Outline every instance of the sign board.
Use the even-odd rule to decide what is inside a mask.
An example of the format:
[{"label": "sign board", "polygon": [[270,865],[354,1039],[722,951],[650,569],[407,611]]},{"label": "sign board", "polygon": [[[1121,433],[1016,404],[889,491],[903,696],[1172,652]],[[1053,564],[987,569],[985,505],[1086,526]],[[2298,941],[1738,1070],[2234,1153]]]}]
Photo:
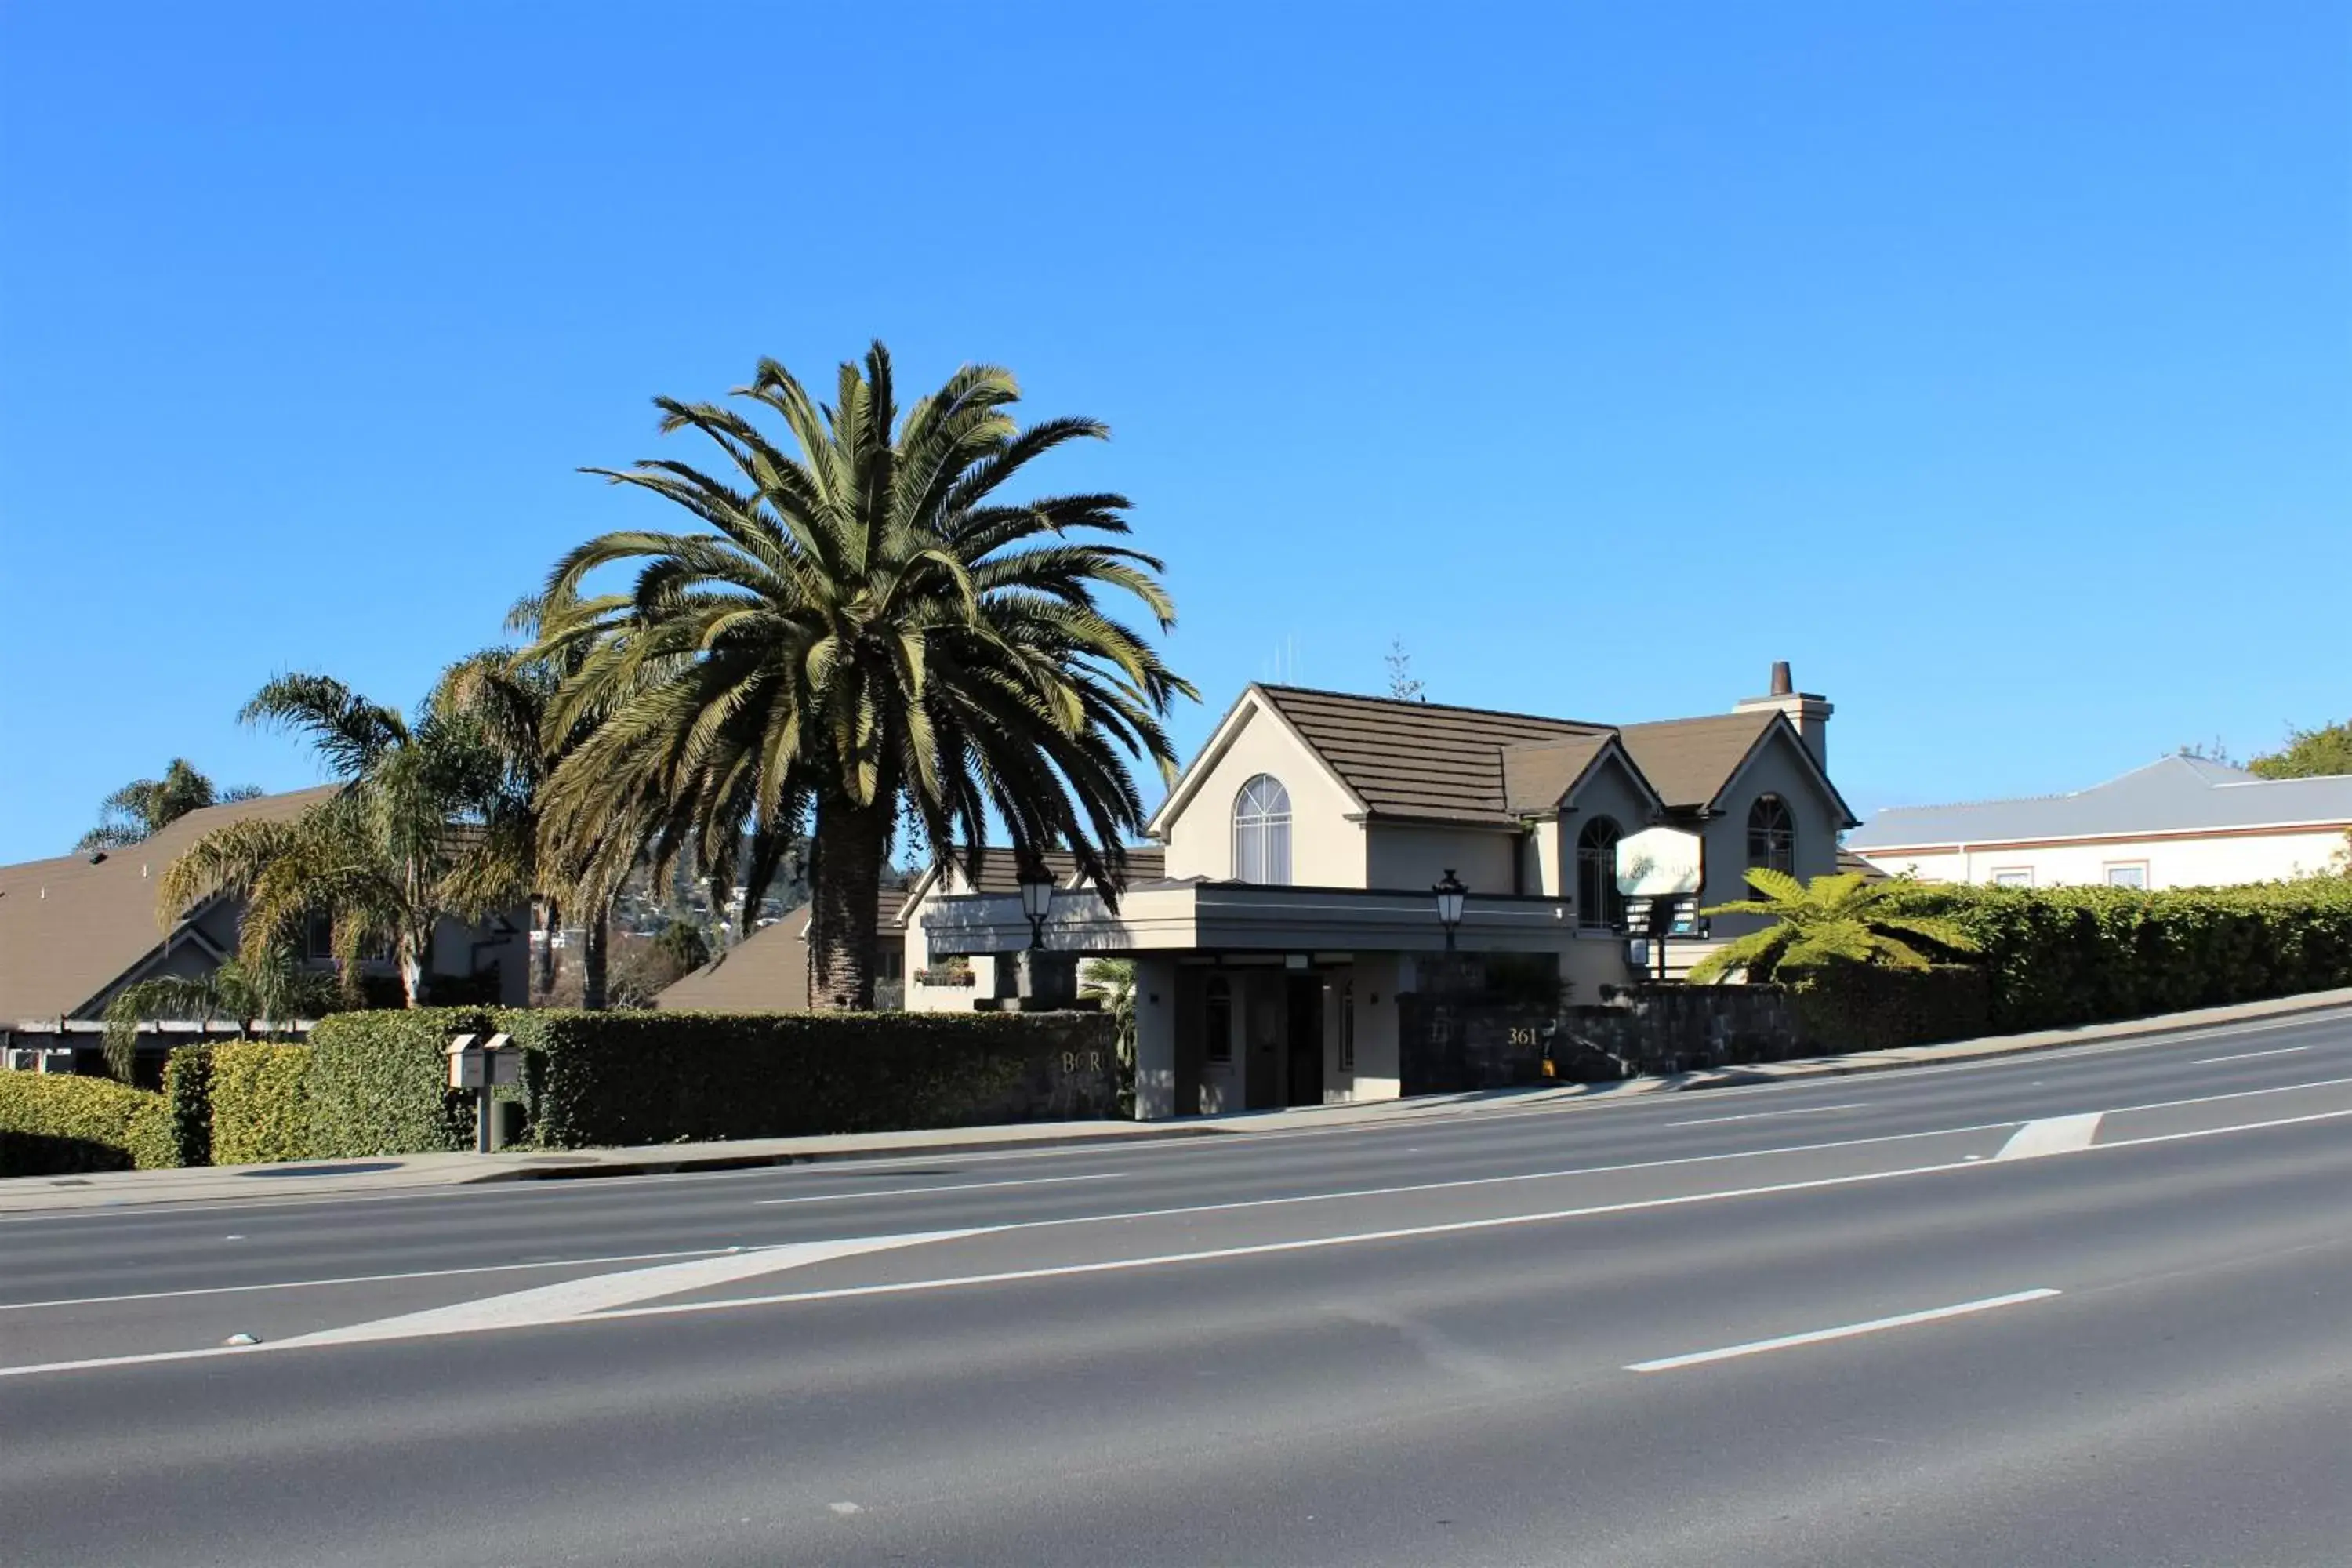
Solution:
[{"label": "sign board", "polygon": [[1622,837],[1617,846],[1617,888],[1626,899],[1690,896],[1700,892],[1703,881],[1702,841],[1698,835],[1660,826]]}]

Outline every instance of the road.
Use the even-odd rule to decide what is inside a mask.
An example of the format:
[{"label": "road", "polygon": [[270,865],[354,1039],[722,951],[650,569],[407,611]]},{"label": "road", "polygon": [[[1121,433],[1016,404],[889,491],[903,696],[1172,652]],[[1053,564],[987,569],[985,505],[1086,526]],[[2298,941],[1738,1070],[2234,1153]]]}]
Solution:
[{"label": "road", "polygon": [[1007,1154],[26,1216],[0,1223],[0,1562],[36,1564],[2343,1564],[2352,1548],[2352,1015],[2324,1015],[1975,1065],[1550,1109],[1489,1109],[1370,1126]]}]

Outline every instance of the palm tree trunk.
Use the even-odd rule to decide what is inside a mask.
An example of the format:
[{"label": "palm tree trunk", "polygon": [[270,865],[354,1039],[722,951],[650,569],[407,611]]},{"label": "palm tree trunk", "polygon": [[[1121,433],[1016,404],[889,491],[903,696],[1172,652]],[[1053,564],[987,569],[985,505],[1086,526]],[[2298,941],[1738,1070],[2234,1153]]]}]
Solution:
[{"label": "palm tree trunk", "polygon": [[431,934],[429,931],[420,939],[414,931],[403,939],[396,953],[396,961],[402,982],[405,1007],[421,1007],[427,1002],[425,994],[426,964],[430,950]]},{"label": "palm tree trunk", "polygon": [[555,940],[560,929],[561,911],[557,900],[550,894],[540,900],[543,940],[537,955],[537,973],[531,1002],[541,1004],[553,989],[556,970]]},{"label": "palm tree trunk", "polygon": [[893,817],[887,806],[859,807],[841,800],[821,802],[816,819],[811,933],[812,1008],[872,1010],[875,992],[874,955],[881,869]]},{"label": "palm tree trunk", "polygon": [[610,902],[598,902],[584,922],[582,1005],[585,1010],[604,1010],[607,1005],[607,970]]}]

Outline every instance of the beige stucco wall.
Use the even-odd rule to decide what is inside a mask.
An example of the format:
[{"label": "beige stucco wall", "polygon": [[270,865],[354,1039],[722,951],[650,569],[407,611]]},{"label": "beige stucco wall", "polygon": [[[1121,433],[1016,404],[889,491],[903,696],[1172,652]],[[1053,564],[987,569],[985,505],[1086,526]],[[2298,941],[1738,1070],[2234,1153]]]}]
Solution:
[{"label": "beige stucco wall", "polygon": [[[1776,728],[1761,751],[1733,782],[1720,804],[1720,814],[1703,826],[1706,906],[1751,897],[1746,881],[1748,816],[1756,799],[1768,793],[1780,795],[1789,807],[1796,830],[1794,874],[1801,880],[1834,871],[1841,822],[1835,805],[1820,785],[1801,746],[1788,731]],[[1716,919],[1713,929],[1717,938],[1740,934],[1762,922],[1759,916],[1728,916]]]},{"label": "beige stucco wall", "polygon": [[1375,821],[1365,833],[1368,879],[1361,885],[1382,889],[1420,890],[1434,887],[1451,868],[1473,893],[1512,895],[1514,861],[1518,850],[1518,835],[1508,832],[1382,826]]},{"label": "beige stucco wall", "polygon": [[1356,805],[1320,763],[1278,719],[1261,708],[1254,698],[1245,701],[1238,729],[1230,743],[1167,825],[1167,875],[1172,878],[1201,877],[1221,880],[1233,877],[1232,813],[1236,796],[1252,777],[1267,773],[1281,781],[1290,798],[1292,817],[1291,880],[1294,885],[1351,888],[1368,887],[1362,825],[1346,820]]},{"label": "beige stucco wall", "polygon": [[2031,872],[2033,886],[2104,884],[2108,866],[2145,863],[2148,888],[2237,885],[2333,872],[2347,841],[2341,829],[2325,828],[2226,837],[2149,837],[2016,848],[1995,847],[1935,854],[1865,852],[1864,858],[1890,874],[1914,873],[1923,879],[1990,884],[2000,871],[2020,869]]},{"label": "beige stucco wall", "polygon": [[[1558,827],[1562,883],[1545,892],[1573,901],[1576,896],[1575,847],[1585,826],[1596,817],[1607,817],[1615,823],[1622,839],[1652,825],[1653,810],[1649,798],[1612,755],[1607,763],[1594,770],[1570,796]],[[1584,910],[1576,910],[1575,918],[1581,920]]]}]

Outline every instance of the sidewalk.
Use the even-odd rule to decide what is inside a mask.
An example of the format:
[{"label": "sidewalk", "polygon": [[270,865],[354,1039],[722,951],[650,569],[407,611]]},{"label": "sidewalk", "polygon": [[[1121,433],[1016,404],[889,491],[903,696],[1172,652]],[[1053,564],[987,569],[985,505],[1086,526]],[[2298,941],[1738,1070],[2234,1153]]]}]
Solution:
[{"label": "sidewalk", "polygon": [[2053,1050],[2103,1042],[2159,1041],[2169,1034],[2352,1007],[2352,988],[2115,1023],[1878,1052],[1815,1058],[1616,1082],[1478,1091],[1144,1123],[1100,1121],[659,1145],[597,1150],[419,1154],[361,1160],[0,1179],[0,1215],[116,1206],[324,1196],[507,1182],[666,1173],[835,1161],[937,1156],[1191,1138],[1238,1136],[1475,1116],[1486,1110],[1602,1103],[1664,1093],[1835,1077]]}]

